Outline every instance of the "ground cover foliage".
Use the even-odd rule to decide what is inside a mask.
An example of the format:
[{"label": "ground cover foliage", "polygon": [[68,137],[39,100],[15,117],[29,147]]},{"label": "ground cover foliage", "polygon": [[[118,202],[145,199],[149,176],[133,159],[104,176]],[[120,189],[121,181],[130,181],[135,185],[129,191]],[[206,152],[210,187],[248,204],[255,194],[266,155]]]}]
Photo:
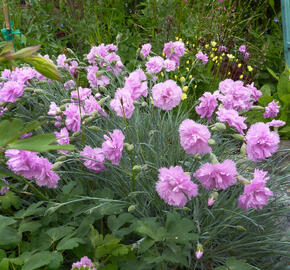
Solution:
[{"label": "ground cover foliage", "polygon": [[[289,258],[289,234],[285,230],[289,208],[285,191],[289,185],[289,150],[278,150],[277,131],[282,137],[287,135],[281,121],[288,122],[289,70],[281,65],[281,51],[273,34],[266,37],[274,41],[268,43],[260,59],[256,52],[259,42],[264,45],[264,37],[252,34],[260,27],[281,30],[278,22],[264,19],[264,12],[280,17],[272,1],[253,2],[237,1],[221,4],[214,1],[199,6],[196,1],[134,1],[97,1],[84,1],[82,10],[75,1],[35,1],[35,8],[13,14],[15,23],[50,18],[49,10],[61,14],[68,20],[62,27],[80,27],[65,30],[46,24],[32,23],[30,32],[35,34],[35,43],[52,44],[45,59],[35,55],[38,47],[28,48],[15,54],[10,46],[3,47],[0,56],[1,68],[12,68],[1,73],[0,108],[1,117],[0,128],[1,181],[0,250],[0,269],[213,269],[219,270],[286,269]],[[222,17],[239,21],[238,25],[232,24],[223,35],[216,36],[222,24]],[[255,182],[256,193],[242,204],[241,194]],[[247,42],[238,38],[234,44],[229,43],[230,39],[242,32],[243,27],[251,33]],[[206,164],[212,168],[212,174],[204,179],[196,172]],[[228,161],[234,162],[236,170],[228,171],[223,167],[220,172],[214,167]],[[190,138],[186,139],[181,127],[189,119]],[[256,14],[248,18],[243,16],[250,6],[256,7]],[[269,77],[261,65],[268,61],[272,63]],[[169,19],[167,9],[177,5],[175,12]],[[55,38],[55,29],[66,34],[60,39]],[[197,38],[190,30],[192,24],[196,25]],[[70,24],[72,18],[79,17],[79,24]],[[164,190],[156,187],[162,182],[168,184]],[[94,20],[98,16],[98,28],[88,20]],[[196,4],[199,12],[189,17]],[[74,49],[65,49],[65,54],[58,55],[66,45]],[[27,44],[31,46],[32,38],[27,33]],[[140,46],[150,41],[152,48]],[[258,141],[250,133],[250,129],[255,131]],[[226,46],[228,51],[220,51],[219,46]],[[259,129],[253,129],[254,123],[260,123]],[[182,172],[172,170],[178,166],[182,167]],[[211,22],[211,29],[201,22]],[[250,53],[250,59],[245,58],[245,51]],[[227,87],[238,90],[229,93]],[[268,173],[264,176],[255,168]],[[87,33],[82,30],[82,25],[86,25]],[[82,18],[81,12],[90,13]],[[213,185],[207,190],[207,182]],[[212,20],[206,15],[213,13]],[[201,51],[208,57],[199,56]],[[198,125],[196,131],[191,125]],[[272,45],[276,50],[268,50]],[[223,13],[223,7],[229,10]],[[122,31],[123,37],[117,36]]]}]

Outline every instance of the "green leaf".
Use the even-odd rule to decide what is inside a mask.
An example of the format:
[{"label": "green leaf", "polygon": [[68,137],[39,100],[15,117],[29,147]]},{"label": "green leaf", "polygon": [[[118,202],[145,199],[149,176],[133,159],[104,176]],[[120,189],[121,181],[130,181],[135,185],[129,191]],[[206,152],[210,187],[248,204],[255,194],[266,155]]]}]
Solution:
[{"label": "green leaf", "polygon": [[290,78],[289,80],[290,74],[290,69],[289,69],[286,67],[285,71],[281,74],[279,79],[277,87],[277,91],[279,99],[285,95],[286,95],[290,94]]},{"label": "green leaf", "polygon": [[274,100],[275,99],[271,96],[261,96],[258,101],[260,105],[261,104],[263,106],[265,106],[270,102]]},{"label": "green leaf", "polygon": [[13,192],[9,190],[7,190],[5,195],[0,197],[1,204],[4,209],[8,209],[12,206],[18,210],[21,205],[20,198]]},{"label": "green leaf", "polygon": [[5,146],[5,145],[11,141],[15,140],[18,136],[15,134],[18,134],[21,130],[23,126],[23,122],[22,121],[18,119],[15,119],[12,121],[5,120],[0,122],[0,148]]},{"label": "green leaf", "polygon": [[47,233],[54,242],[70,234],[74,231],[74,227],[66,226],[60,226],[62,227],[57,227],[49,229],[47,232]]},{"label": "green leaf", "polygon": [[31,151],[38,152],[46,152],[52,150],[74,150],[74,146],[72,145],[51,145],[51,143],[56,142],[56,136],[53,134],[40,134],[35,136],[34,136],[24,139],[15,141],[7,146],[8,149],[18,149]]},{"label": "green leaf", "polygon": [[282,128],[279,130],[279,133],[290,133],[290,126],[287,126]]},{"label": "green leaf", "polygon": [[5,258],[3,258],[0,262],[0,269],[3,270],[9,270],[9,259]]},{"label": "green leaf", "polygon": [[0,227],[4,227],[15,223],[17,222],[12,218],[0,215]]},{"label": "green leaf", "polygon": [[223,266],[220,266],[214,269],[215,270],[228,270],[228,268]]},{"label": "green leaf", "polygon": [[271,75],[272,75],[278,82],[279,78],[272,69],[271,69],[267,67],[266,68]]},{"label": "green leaf", "polygon": [[[4,258],[6,258],[6,252],[4,250],[0,249],[0,261]],[[0,267],[0,269],[1,269],[1,268]]]},{"label": "green leaf", "polygon": [[290,104],[290,94],[289,94],[279,97],[281,101],[282,100],[285,104]]},{"label": "green leaf", "polygon": [[160,224],[156,222],[156,218],[147,218],[142,221],[143,220],[138,220],[137,224],[138,226],[136,229],[136,231],[142,235],[144,235],[148,236],[154,240],[156,241],[160,241],[166,236],[166,232],[165,228],[160,226]]},{"label": "green leaf", "polygon": [[69,250],[74,249],[72,248],[78,247],[80,243],[84,243],[83,239],[79,238],[63,238],[58,244],[56,248],[58,251]]},{"label": "green leaf", "polygon": [[63,261],[63,255],[58,252],[54,252],[52,253],[53,259],[47,267],[48,270],[57,270],[62,268],[60,267]]},{"label": "green leaf", "polygon": [[22,237],[20,233],[17,232],[14,228],[6,227],[0,227],[0,247],[5,248],[12,248],[14,247],[20,242]]},{"label": "green leaf", "polygon": [[120,214],[117,218],[115,215],[109,216],[107,221],[109,229],[113,232],[117,231],[118,230],[126,223],[130,222],[134,219],[133,215],[132,215],[128,213],[122,213],[124,214]]},{"label": "green leaf", "polygon": [[50,264],[55,258],[54,254],[48,251],[42,251],[40,252],[35,254],[31,256],[26,260],[25,260],[22,270],[31,270],[38,269],[42,267]]},{"label": "green leaf", "polygon": [[40,207],[43,203],[41,200],[40,202],[34,203],[29,206],[26,210],[21,210],[17,212],[15,216],[22,219],[26,217],[34,215],[38,215],[42,214],[45,208],[44,207]]},{"label": "green leaf", "polygon": [[246,263],[245,260],[238,260],[234,258],[228,258],[226,261],[226,266],[230,268],[230,270],[251,270],[258,269]]},{"label": "green leaf", "polygon": [[266,83],[268,84],[263,85],[260,90],[262,92],[262,96],[271,96],[271,94],[273,91],[274,93],[276,89],[275,85],[274,85],[270,83]]},{"label": "green leaf", "polygon": [[19,232],[21,233],[26,232],[30,232],[32,233],[36,231],[41,227],[42,227],[42,224],[40,222],[36,221],[30,221],[32,222],[27,222],[20,225],[18,229]]},{"label": "green leaf", "polygon": [[154,241],[151,239],[146,237],[140,244],[139,248],[138,248],[141,253],[143,253],[154,245]]}]

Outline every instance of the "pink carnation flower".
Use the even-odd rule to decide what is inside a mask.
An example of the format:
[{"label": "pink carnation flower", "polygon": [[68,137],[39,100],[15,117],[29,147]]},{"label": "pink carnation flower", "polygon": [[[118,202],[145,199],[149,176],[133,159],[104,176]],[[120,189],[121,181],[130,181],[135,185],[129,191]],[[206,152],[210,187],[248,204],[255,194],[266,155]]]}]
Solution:
[{"label": "pink carnation flower", "polygon": [[68,64],[66,63],[67,57],[66,59],[66,55],[62,54],[60,54],[57,59],[57,65],[61,67],[63,67],[67,69],[68,68]]},{"label": "pink carnation flower", "polygon": [[50,105],[49,110],[47,114],[51,116],[56,116],[61,113],[61,111],[59,107],[57,106],[55,102],[51,102]]},{"label": "pink carnation flower", "polygon": [[86,88],[79,87],[78,90],[72,91],[71,94],[71,99],[73,103],[78,104],[80,99],[80,103],[84,103],[84,102],[91,94],[91,89],[87,88]]},{"label": "pink carnation flower", "polygon": [[168,59],[167,58],[164,62],[164,67],[167,72],[174,71],[176,68],[176,62],[172,60]]},{"label": "pink carnation flower", "polygon": [[163,67],[163,63],[164,61],[162,57],[158,56],[153,56],[155,57],[150,57],[148,62],[146,64],[146,71],[152,74],[156,74],[160,72],[161,71]]},{"label": "pink carnation flower", "polygon": [[[54,133],[56,136],[58,144],[63,145],[69,144],[70,142],[69,137],[69,133],[68,131],[65,127],[61,129],[60,132],[54,132]],[[69,151],[68,151],[67,151],[62,150],[58,152],[62,153],[69,153]]]},{"label": "pink carnation flower", "polygon": [[152,93],[154,105],[164,110],[170,110],[175,107],[180,103],[182,95],[182,89],[177,85],[175,81],[171,80],[167,80],[167,81],[160,83],[156,84],[152,89]]},{"label": "pink carnation flower", "polygon": [[128,78],[125,78],[125,84],[124,88],[128,89],[128,90],[131,94],[131,96],[134,101],[137,100],[142,96],[147,97],[148,93],[147,81],[145,80],[147,79],[145,74],[142,69],[141,70],[140,68],[135,71],[131,73],[130,74]]},{"label": "pink carnation flower", "polygon": [[64,113],[64,114],[66,117],[65,123],[68,130],[75,132],[80,131],[81,122],[80,111],[78,106],[74,104],[70,104],[66,109]]},{"label": "pink carnation flower", "polygon": [[243,53],[244,55],[246,52],[246,45],[241,45],[239,48],[239,52]]},{"label": "pink carnation flower", "polygon": [[13,81],[7,81],[1,86],[0,93],[0,102],[10,102],[12,103],[16,101],[16,98],[21,97],[24,91],[25,86],[24,85],[24,84],[19,82]]},{"label": "pink carnation flower", "polygon": [[254,82],[245,86],[247,87],[245,88],[249,89],[249,90],[251,93],[251,95],[254,100],[254,101],[258,101],[258,99],[262,96],[262,92],[259,90],[254,86]]},{"label": "pink carnation flower", "polygon": [[104,136],[105,140],[106,140],[102,145],[102,149],[106,159],[110,160],[114,165],[119,165],[120,161],[122,156],[123,144],[125,137],[121,130],[116,129],[112,131],[114,132],[113,133],[109,133],[110,137],[105,135]]},{"label": "pink carnation flower", "polygon": [[225,160],[224,162],[216,164],[205,163],[195,172],[193,176],[201,183],[204,188],[209,190],[214,188],[219,189],[225,189],[232,185],[236,183],[236,178],[237,172],[235,163],[231,160]]},{"label": "pink carnation flower", "polygon": [[71,270],[76,269],[74,268],[81,269],[96,270],[96,267],[95,269],[94,265],[90,259],[86,256],[85,256],[83,257],[82,257],[80,261],[72,264],[72,266]]},{"label": "pink carnation flower", "polygon": [[98,173],[103,171],[107,169],[106,168],[104,164],[105,160],[105,157],[101,148],[93,148],[89,146],[85,146],[85,147],[81,153],[80,151],[80,155],[85,157],[87,158],[80,158],[83,162],[86,167],[90,170]]},{"label": "pink carnation flower", "polygon": [[203,64],[206,64],[208,61],[208,56],[204,53],[200,51],[195,55],[195,56],[202,61]]},{"label": "pink carnation flower", "polygon": [[265,187],[266,183],[269,178],[270,177],[266,177],[267,172],[261,170],[255,169],[254,175],[254,179],[252,180],[251,184],[246,184],[244,187],[244,192],[243,194],[239,196],[238,203],[238,207],[240,208],[244,208],[247,212],[249,208],[259,209],[262,209],[263,206],[268,204],[268,198],[269,196],[273,196],[273,192],[269,190],[269,189]]},{"label": "pink carnation flower", "polygon": [[277,102],[273,101],[269,103],[265,109],[265,113],[263,114],[264,118],[275,117],[276,117],[279,112],[280,105],[279,107],[278,103],[279,104],[278,100]]},{"label": "pink carnation flower", "polygon": [[117,115],[121,117],[125,116],[127,118],[131,118],[132,115],[135,108],[133,104],[133,100],[130,93],[127,89],[123,88],[118,88],[115,94],[114,99],[112,99],[110,103],[110,107],[115,111]]},{"label": "pink carnation flower", "polygon": [[246,120],[246,117],[239,116],[238,112],[234,110],[228,110],[220,107],[216,113],[218,115],[217,119],[221,122],[227,122],[230,127],[233,127],[239,132],[243,135],[244,135],[243,129],[247,129],[247,125],[243,122]]},{"label": "pink carnation flower", "polygon": [[275,152],[278,150],[278,145],[280,141],[279,136],[276,132],[270,131],[269,127],[267,124],[260,122],[257,123],[252,125],[249,129],[246,135],[247,144],[246,148],[247,154],[249,158],[250,159],[254,161],[262,160],[269,157]]},{"label": "pink carnation flower", "polygon": [[281,120],[273,120],[270,122],[266,123],[266,126],[267,124],[270,128],[271,126],[274,127],[280,127],[285,125],[287,123]]},{"label": "pink carnation flower", "polygon": [[96,74],[99,70],[100,69],[96,66],[88,66],[88,69],[87,78],[89,82],[91,87],[93,88],[97,88],[99,86],[103,86],[103,87],[107,86],[110,82],[110,79],[106,76],[105,75],[97,76],[97,74]]},{"label": "pink carnation flower", "polygon": [[200,115],[201,118],[208,118],[211,122],[212,115],[216,108],[218,104],[216,95],[212,94],[209,92],[205,92],[199,99],[200,103],[199,105],[195,107],[196,112]]},{"label": "pink carnation flower", "polygon": [[247,52],[245,52],[244,57],[245,60],[249,58],[250,54]]},{"label": "pink carnation flower", "polygon": [[180,63],[180,57],[184,55],[185,53],[185,46],[183,42],[179,41],[171,42],[173,41],[166,43],[165,42],[163,52],[166,56],[166,58],[171,60],[175,62],[177,67]]},{"label": "pink carnation flower", "polygon": [[45,186],[49,188],[56,188],[59,180],[59,176],[52,170],[53,168],[53,164],[49,162],[46,158],[39,158],[39,160],[37,164],[37,174],[35,175],[36,181],[36,183],[40,186]]},{"label": "pink carnation flower", "polygon": [[11,80],[16,81],[16,82],[24,84],[25,83],[29,80],[33,79],[36,74],[36,70],[33,68],[29,67],[25,67],[19,68],[17,67],[13,72],[12,70],[11,76]]},{"label": "pink carnation flower", "polygon": [[95,97],[91,95],[88,99],[85,100],[85,102],[84,107],[83,107],[86,114],[89,115],[96,111],[101,115],[105,116],[103,117],[107,117],[107,116],[106,112],[102,109]]},{"label": "pink carnation flower", "polygon": [[70,81],[65,82],[64,85],[65,90],[68,91],[74,89],[76,87],[76,83],[72,80],[68,80]]},{"label": "pink carnation flower", "polygon": [[1,76],[2,78],[11,79],[11,70],[7,69],[5,69],[1,72]]},{"label": "pink carnation flower", "polygon": [[141,55],[142,53],[145,59],[149,54],[152,46],[150,45],[152,44],[146,43],[148,44],[143,44],[140,53],[141,51]]},{"label": "pink carnation flower", "polygon": [[199,250],[195,252],[196,259],[200,260],[199,259],[203,256],[203,251]]},{"label": "pink carnation flower", "polygon": [[180,141],[181,145],[188,154],[203,154],[208,153],[211,151],[211,147],[207,145],[211,135],[207,127],[201,124],[199,124],[189,119],[185,119],[181,124],[179,128]]},{"label": "pink carnation flower", "polygon": [[170,205],[181,207],[184,207],[188,200],[193,197],[197,196],[198,190],[198,186],[192,182],[189,175],[184,172],[181,166],[177,166],[175,167],[171,166],[170,168],[161,168],[157,171],[159,172],[158,178],[159,180],[156,185],[156,189],[158,194],[164,201]]}]

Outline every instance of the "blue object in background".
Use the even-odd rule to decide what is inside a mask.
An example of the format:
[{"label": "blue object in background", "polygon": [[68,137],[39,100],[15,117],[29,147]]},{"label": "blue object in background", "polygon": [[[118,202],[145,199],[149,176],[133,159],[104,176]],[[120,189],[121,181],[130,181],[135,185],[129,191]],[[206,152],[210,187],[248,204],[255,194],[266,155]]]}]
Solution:
[{"label": "blue object in background", "polygon": [[289,62],[288,63],[288,67],[290,68],[290,0],[281,0],[282,21],[283,32],[284,48],[285,63]]}]

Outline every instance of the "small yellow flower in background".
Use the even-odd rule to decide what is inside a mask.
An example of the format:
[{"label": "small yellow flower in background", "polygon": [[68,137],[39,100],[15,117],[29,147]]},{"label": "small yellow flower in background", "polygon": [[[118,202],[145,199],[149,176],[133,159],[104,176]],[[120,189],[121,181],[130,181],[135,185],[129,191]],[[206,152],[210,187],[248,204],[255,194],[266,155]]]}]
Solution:
[{"label": "small yellow flower in background", "polygon": [[165,53],[162,53],[162,56],[165,57]]},{"label": "small yellow flower in background", "polygon": [[205,48],[208,48],[209,46],[209,44],[207,44],[206,43]]},{"label": "small yellow flower in background", "polygon": [[188,61],[187,59],[186,64],[189,64],[189,60]]},{"label": "small yellow flower in background", "polygon": [[240,62],[238,65],[238,68],[241,68],[242,64]]},{"label": "small yellow flower in background", "polygon": [[187,98],[187,94],[185,93],[183,93],[181,99],[182,101],[186,99]]},{"label": "small yellow flower in background", "polygon": [[197,85],[195,85],[194,87],[196,90],[197,86]]},{"label": "small yellow flower in background", "polygon": [[184,92],[187,92],[188,88],[188,86],[184,86],[183,89]]},{"label": "small yellow flower in background", "polygon": [[217,65],[219,63],[217,59],[215,62]]},{"label": "small yellow flower in background", "polygon": [[214,54],[213,53],[209,56],[212,58],[214,58]]},{"label": "small yellow flower in background", "polygon": [[195,46],[195,44],[192,44],[193,49]]},{"label": "small yellow flower in background", "polygon": [[215,62],[218,58],[216,55],[215,58],[214,56],[212,60]]},{"label": "small yellow flower in background", "polygon": [[158,80],[158,76],[156,76],[156,80]]},{"label": "small yellow flower in background", "polygon": [[191,75],[189,75],[189,79],[192,79],[193,76]]},{"label": "small yellow flower in background", "polygon": [[164,73],[162,72],[160,73],[162,77],[164,77]]},{"label": "small yellow flower in background", "polygon": [[188,45],[189,43],[187,40],[186,44]]},{"label": "small yellow flower in background", "polygon": [[181,76],[183,77],[180,77],[180,80],[183,84],[185,81],[185,77]]},{"label": "small yellow flower in background", "polygon": [[221,60],[224,58],[221,56],[218,58]]},{"label": "small yellow flower in background", "polygon": [[231,54],[227,54],[227,56],[229,59],[230,60],[234,59],[236,57]]},{"label": "small yellow flower in background", "polygon": [[214,51],[217,51],[219,49],[215,48]]},{"label": "small yellow flower in background", "polygon": [[153,106],[154,104],[154,102],[152,97],[150,97],[151,103]]},{"label": "small yellow flower in background", "polygon": [[236,62],[238,62],[238,59],[236,59]]},{"label": "small yellow flower in background", "polygon": [[177,66],[177,69],[180,69],[180,66]]},{"label": "small yellow flower in background", "polygon": [[189,73],[189,68],[187,67],[186,68],[186,69]]},{"label": "small yellow flower in background", "polygon": [[252,73],[253,69],[251,66],[247,66],[247,67],[250,73],[251,71]]},{"label": "small yellow flower in background", "polygon": [[242,79],[243,79],[244,76],[242,75],[241,74],[239,78]]},{"label": "small yellow flower in background", "polygon": [[214,41],[211,42],[212,47],[214,47],[218,44]]},{"label": "small yellow flower in background", "polygon": [[177,75],[174,76],[175,80],[179,79],[178,78]]},{"label": "small yellow flower in background", "polygon": [[225,56],[225,53],[222,53],[222,56]]},{"label": "small yellow flower in background", "polygon": [[176,41],[180,40],[179,39],[179,37],[175,37]]},{"label": "small yellow flower in background", "polygon": [[178,38],[180,39],[178,40],[182,42],[182,38]]},{"label": "small yellow flower in background", "polygon": [[228,72],[228,75],[232,74],[230,73],[232,72]]}]

